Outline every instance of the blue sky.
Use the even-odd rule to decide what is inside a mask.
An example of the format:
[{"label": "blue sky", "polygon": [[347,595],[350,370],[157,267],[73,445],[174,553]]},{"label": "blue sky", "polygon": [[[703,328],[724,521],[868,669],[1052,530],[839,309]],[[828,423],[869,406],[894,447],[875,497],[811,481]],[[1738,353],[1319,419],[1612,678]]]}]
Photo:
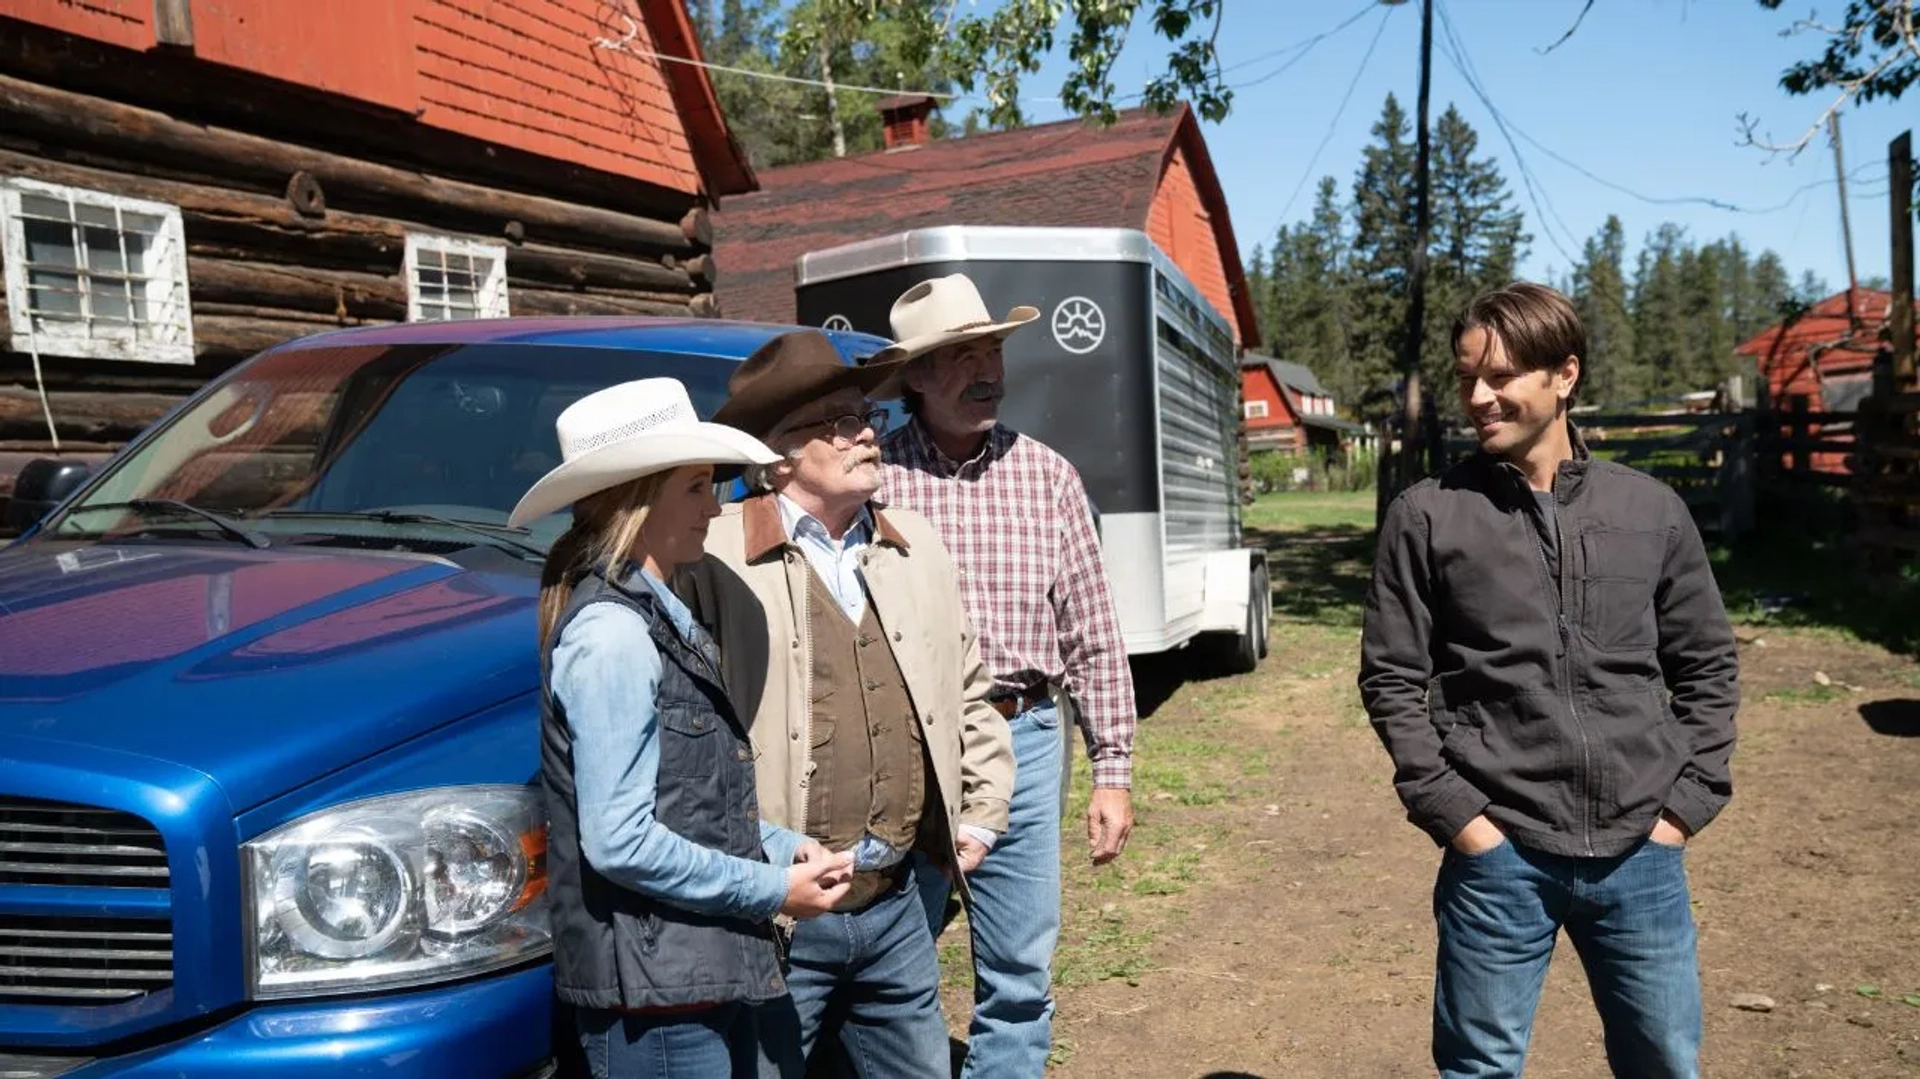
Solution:
[{"label": "blue sky", "polygon": [[[1844,0],[1791,0],[1776,12],[1749,0],[1598,0],[1575,36],[1549,54],[1540,53],[1570,27],[1584,0],[1441,0],[1436,10],[1433,114],[1454,103],[1481,136],[1482,152],[1496,156],[1535,237],[1521,272],[1536,277],[1563,272],[1579,248],[1611,212],[1620,215],[1630,242],[1629,265],[1642,237],[1664,220],[1679,223],[1698,241],[1738,233],[1749,248],[1777,250],[1794,276],[1809,268],[1838,290],[1847,276],[1834,177],[1833,151],[1823,134],[1794,160],[1741,144],[1737,116],[1749,112],[1776,141],[1792,141],[1819,118],[1829,99],[1790,97],[1776,85],[1783,68],[1818,49],[1816,36],[1782,38],[1779,33],[1810,11],[1837,17]],[[1226,121],[1202,126],[1227,196],[1241,251],[1269,241],[1277,225],[1305,218],[1319,175],[1334,175],[1346,194],[1387,92],[1394,92],[1411,114],[1417,89],[1419,2],[1370,9],[1356,22],[1305,52],[1281,50],[1339,25],[1369,6],[1362,0],[1228,0],[1220,42],[1230,84],[1242,84]],[[1842,115],[1856,260],[1861,278],[1889,273],[1886,144],[1905,127],[1920,127],[1920,103],[1912,92],[1903,101],[1850,106]],[[1440,10],[1448,15],[1487,96],[1507,119],[1553,224],[1548,229],[1524,190],[1511,148],[1443,51]],[[1116,68],[1121,93],[1138,90],[1166,52],[1142,17]],[[1524,140],[1518,132],[1606,181],[1653,198],[1703,196],[1768,213],[1738,213],[1696,204],[1652,205],[1593,181]],[[1066,71],[1064,44],[1025,88],[1033,99],[1056,94]],[[1059,104],[1035,99],[1025,106],[1035,123],[1064,117]],[[1376,31],[1379,37],[1363,73],[1354,80]],[[1355,87],[1343,113],[1335,116],[1350,83]]]}]

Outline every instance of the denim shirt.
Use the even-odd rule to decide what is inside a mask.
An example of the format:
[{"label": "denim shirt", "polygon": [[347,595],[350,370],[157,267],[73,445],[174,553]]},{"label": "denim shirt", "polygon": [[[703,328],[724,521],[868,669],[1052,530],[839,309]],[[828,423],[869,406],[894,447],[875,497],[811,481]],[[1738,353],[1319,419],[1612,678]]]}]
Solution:
[{"label": "denim shirt", "polygon": [[[749,862],[688,841],[656,821],[655,813],[659,744],[655,699],[663,662],[642,616],[620,604],[597,602],[587,606],[567,624],[554,647],[551,684],[571,727],[581,849],[594,870],[622,886],[697,913],[770,919],[786,900],[788,867],[803,837],[762,820],[760,834],[770,862]],[[685,605],[657,579],[636,567],[630,580],[648,586],[682,638],[697,643],[702,634]]]}]

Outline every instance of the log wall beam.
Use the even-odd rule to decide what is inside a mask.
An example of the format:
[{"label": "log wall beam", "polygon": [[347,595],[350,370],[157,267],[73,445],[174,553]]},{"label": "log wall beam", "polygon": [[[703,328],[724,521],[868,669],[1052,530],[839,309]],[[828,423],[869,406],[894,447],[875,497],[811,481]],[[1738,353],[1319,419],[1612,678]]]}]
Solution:
[{"label": "log wall beam", "polygon": [[428,211],[420,216],[484,235],[502,235],[508,221],[522,222],[531,238],[564,238],[600,247],[682,253],[698,249],[687,233],[699,230],[676,221],[661,221],[535,195],[522,194],[388,166],[227,129],[184,122],[154,111],[0,75],[0,127],[59,146],[68,144],[162,162],[192,158],[263,191],[285,191],[289,176],[304,170],[323,186],[331,203],[377,210]]}]

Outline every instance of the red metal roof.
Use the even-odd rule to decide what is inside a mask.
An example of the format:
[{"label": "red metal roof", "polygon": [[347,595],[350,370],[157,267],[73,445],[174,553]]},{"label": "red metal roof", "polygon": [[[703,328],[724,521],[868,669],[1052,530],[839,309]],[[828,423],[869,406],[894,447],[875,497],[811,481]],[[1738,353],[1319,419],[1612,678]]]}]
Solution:
[{"label": "red metal roof", "polygon": [[1178,149],[1184,152],[1213,223],[1235,310],[1222,313],[1239,325],[1243,345],[1257,345],[1258,334],[1225,201],[1191,109],[1184,105],[1162,116],[1141,108],[1123,111],[1114,125],[1104,128],[1072,120],[770,170],[760,173],[760,192],[727,200],[715,220],[715,250],[721,273],[716,290],[724,316],[785,323],[794,322],[794,265],[800,254],[910,229],[943,225],[1144,228],[1165,167]]},{"label": "red metal roof", "polygon": [[1761,366],[1762,373],[1779,385],[1787,381],[1808,362],[1808,352],[1821,345],[1818,361],[1822,374],[1829,375],[1868,371],[1879,344],[1878,331],[1890,311],[1891,295],[1888,291],[1861,288],[1852,291],[1860,332],[1856,335],[1851,334],[1846,290],[1818,302],[1783,332],[1783,323],[1776,323],[1736,346],[1735,353],[1755,359]]}]

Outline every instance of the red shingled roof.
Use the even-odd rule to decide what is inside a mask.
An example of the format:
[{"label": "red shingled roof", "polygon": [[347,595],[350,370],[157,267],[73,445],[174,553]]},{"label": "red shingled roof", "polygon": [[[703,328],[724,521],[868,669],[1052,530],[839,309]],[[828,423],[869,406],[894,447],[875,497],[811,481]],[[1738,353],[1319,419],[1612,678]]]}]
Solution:
[{"label": "red shingled roof", "polygon": [[1141,108],[1122,112],[1114,126],[1103,128],[1072,120],[770,170],[760,173],[760,192],[727,200],[714,221],[720,307],[727,317],[789,323],[795,319],[793,266],[801,254],[911,229],[949,225],[1144,228],[1164,170],[1177,150],[1183,150],[1213,224],[1236,310],[1222,313],[1239,325],[1242,343],[1250,347],[1259,340],[1227,209],[1193,112],[1184,105],[1162,116]]}]

